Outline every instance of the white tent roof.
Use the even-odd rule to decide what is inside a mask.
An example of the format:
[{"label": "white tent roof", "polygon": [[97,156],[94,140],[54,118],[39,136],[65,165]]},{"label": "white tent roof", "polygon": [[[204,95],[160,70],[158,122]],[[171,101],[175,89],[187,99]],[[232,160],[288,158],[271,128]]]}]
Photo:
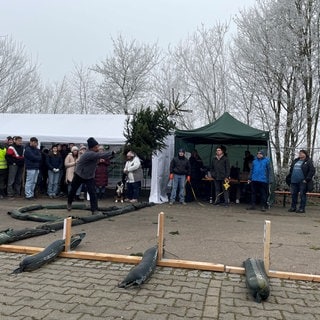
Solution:
[{"label": "white tent roof", "polygon": [[39,142],[80,143],[85,143],[89,137],[93,137],[101,144],[116,145],[120,145],[124,144],[126,139],[123,134],[125,126],[126,115],[102,114],[39,114],[18,114],[4,113],[0,115],[0,140],[5,140],[7,136],[21,136],[24,142],[29,141],[30,137],[37,137]]}]

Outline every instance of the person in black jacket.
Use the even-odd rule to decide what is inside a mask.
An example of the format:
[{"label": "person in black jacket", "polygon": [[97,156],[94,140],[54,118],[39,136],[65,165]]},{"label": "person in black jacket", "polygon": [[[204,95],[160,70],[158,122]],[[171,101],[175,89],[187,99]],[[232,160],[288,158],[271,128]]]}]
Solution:
[{"label": "person in black jacket", "polygon": [[220,197],[223,193],[224,199],[224,205],[227,207],[229,204],[229,193],[228,189],[223,185],[229,182],[230,176],[230,165],[229,160],[226,154],[226,149],[223,145],[216,148],[216,155],[213,160],[212,165],[212,177],[214,178],[215,196],[215,200],[214,204],[219,206],[220,202]]},{"label": "person in black jacket", "polygon": [[[312,186],[313,182],[312,180],[314,173],[315,175],[315,170],[312,159],[309,156],[306,150],[300,150],[298,158],[294,159],[291,165],[289,175],[290,188],[292,200],[290,209],[288,211],[290,212],[305,213],[305,209],[307,197],[307,191],[312,191]],[[300,204],[299,209],[297,209],[298,193],[300,193]]]},{"label": "person in black jacket", "polygon": [[185,156],[185,149],[179,149],[178,156],[172,159],[170,165],[170,180],[173,180],[171,195],[169,204],[171,205],[175,202],[178,190],[180,204],[185,204],[185,195],[184,193],[186,180],[190,182],[190,177],[191,169],[189,160]]}]

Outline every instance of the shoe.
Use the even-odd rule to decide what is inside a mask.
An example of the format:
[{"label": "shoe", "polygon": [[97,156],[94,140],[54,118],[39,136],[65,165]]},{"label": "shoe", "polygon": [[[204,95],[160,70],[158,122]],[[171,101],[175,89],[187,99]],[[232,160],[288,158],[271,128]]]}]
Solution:
[{"label": "shoe", "polygon": [[261,211],[264,212],[266,212],[266,208],[265,207],[261,207]]},{"label": "shoe", "polygon": [[67,210],[70,211],[72,210],[72,204],[67,204]]},{"label": "shoe", "polygon": [[174,204],[173,200],[172,202],[171,200],[169,203],[170,206]]},{"label": "shoe", "polygon": [[305,210],[303,209],[300,209],[296,210],[296,213],[305,213]]},{"label": "shoe", "polygon": [[125,197],[124,202],[130,202],[130,199],[126,198]]},{"label": "shoe", "polygon": [[128,202],[132,203],[137,203],[139,201],[137,199],[133,199]]},{"label": "shoe", "polygon": [[297,211],[296,208],[292,208],[288,209],[288,212],[296,212]]},{"label": "shoe", "polygon": [[255,207],[253,206],[251,206],[246,209],[248,210],[255,210]]},{"label": "shoe", "polygon": [[26,200],[34,200],[34,197],[25,197]]},{"label": "shoe", "polygon": [[236,199],[236,204],[239,204],[240,202],[240,200],[238,199]]},{"label": "shoe", "polygon": [[181,202],[182,205],[186,205],[186,202]]}]

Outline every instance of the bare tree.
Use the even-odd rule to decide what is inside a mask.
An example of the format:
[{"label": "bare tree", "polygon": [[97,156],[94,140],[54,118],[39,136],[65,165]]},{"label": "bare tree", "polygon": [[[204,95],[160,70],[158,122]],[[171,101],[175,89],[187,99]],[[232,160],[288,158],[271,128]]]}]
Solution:
[{"label": "bare tree", "polygon": [[255,7],[247,11],[243,11],[236,20],[238,28],[238,35],[235,39],[233,49],[234,91],[243,105],[243,109],[249,124],[256,124],[271,132],[271,139],[276,155],[277,168],[287,167],[289,161],[298,145],[304,144],[311,150],[311,139],[316,112],[315,106],[316,96],[313,92],[319,92],[315,82],[316,74],[311,67],[317,64],[315,59],[320,54],[314,50],[319,42],[319,38],[316,34],[315,22],[319,15],[319,1],[299,0],[293,1],[287,0],[273,1],[265,0],[259,2]]},{"label": "bare tree", "polygon": [[71,80],[69,81],[70,85],[69,86],[72,91],[72,104],[78,112],[76,113],[84,114],[95,113],[95,99],[97,92],[96,86],[96,82],[92,76],[92,70],[86,67],[82,64],[74,65],[74,70],[72,74]]},{"label": "bare tree", "polygon": [[39,84],[39,79],[37,71],[37,67],[26,54],[23,45],[16,42],[11,38],[7,37],[0,37],[0,112],[29,112],[31,107],[32,109],[33,101],[32,97],[35,93]]},{"label": "bare tree", "polygon": [[211,122],[217,119],[221,114],[227,110],[228,104],[228,79],[226,43],[225,39],[228,29],[228,24],[218,24],[212,28],[207,29],[203,26],[185,40],[181,42],[171,53],[176,64],[176,71],[183,76],[181,78],[185,80],[184,85],[191,96],[189,102],[192,106],[193,110],[197,110],[197,115],[199,115],[203,123]]},{"label": "bare tree", "polygon": [[156,44],[151,45],[140,44],[135,40],[128,42],[120,35],[116,40],[112,39],[113,43],[113,56],[107,58],[92,69],[102,75],[103,81],[100,87],[98,98],[98,107],[102,110],[114,113],[123,113],[128,114],[132,112],[135,107],[141,105],[141,100],[149,91],[151,72],[158,63],[160,54]]}]

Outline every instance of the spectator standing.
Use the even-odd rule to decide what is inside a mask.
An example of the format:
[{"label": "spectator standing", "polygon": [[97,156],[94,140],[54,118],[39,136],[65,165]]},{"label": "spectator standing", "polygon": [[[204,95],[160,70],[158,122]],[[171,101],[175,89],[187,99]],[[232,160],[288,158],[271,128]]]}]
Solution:
[{"label": "spectator standing", "polygon": [[133,151],[129,151],[127,154],[127,160],[125,164],[124,169],[123,171],[126,176],[127,186],[127,197],[126,201],[133,203],[137,202],[139,197],[141,187],[141,183],[143,179],[143,172],[140,159],[139,158]]},{"label": "spectator standing", "polygon": [[24,149],[22,139],[20,136],[16,136],[12,145],[7,148],[6,157],[7,162],[8,166],[8,174],[7,193],[8,197],[14,197],[15,195],[20,196],[21,194],[22,178],[24,167]]},{"label": "spectator standing", "polygon": [[[99,200],[103,199],[104,196],[106,191],[106,187],[108,184],[108,168],[110,164],[110,160],[102,158],[98,160],[95,175],[95,180],[96,190],[97,196]],[[99,146],[99,152],[104,152],[105,150],[103,146]]]},{"label": "spectator standing", "polygon": [[98,213],[98,202],[96,194],[94,177],[98,159],[102,158],[107,159],[111,158],[114,153],[112,152],[104,152],[98,153],[98,143],[92,136],[87,140],[88,146],[88,150],[80,157],[75,169],[73,180],[72,179],[70,194],[69,192],[68,197],[67,208],[70,212],[72,208],[72,203],[75,196],[77,190],[81,184],[85,184],[90,197],[90,202],[92,214]]},{"label": "spectator standing", "polygon": [[14,142],[13,139],[14,141],[13,137],[9,136],[6,138],[5,147],[7,148],[12,145],[13,145]]},{"label": "spectator standing", "polygon": [[[288,211],[290,212],[305,213],[305,209],[307,198],[306,192],[312,191],[313,187],[313,181],[312,179],[315,173],[315,168],[312,160],[309,156],[307,150],[300,150],[298,156],[292,163],[290,167],[289,177],[290,181],[290,188],[292,200],[290,209]],[[300,204],[299,209],[297,209],[298,193],[300,193]]]},{"label": "spectator standing", "polygon": [[246,209],[249,210],[255,210],[255,207],[257,199],[257,195],[260,194],[260,199],[261,211],[265,212],[267,208],[267,200],[269,191],[268,189],[270,178],[269,180],[270,174],[270,159],[265,156],[265,150],[260,150],[257,154],[257,156],[252,163],[252,167],[249,176],[248,181],[251,185],[251,206]]},{"label": "spectator standing", "polygon": [[252,163],[254,159],[254,156],[249,152],[251,151],[247,150],[245,151],[245,155],[243,159],[243,172],[247,172],[249,173],[251,169]]},{"label": "spectator standing", "polygon": [[49,151],[47,148],[43,147],[40,148],[42,159],[39,171],[38,180],[38,184],[41,194],[47,194],[48,175],[47,158]]},{"label": "spectator standing", "polygon": [[170,164],[170,180],[173,180],[171,193],[169,205],[173,205],[176,199],[177,193],[179,197],[179,202],[185,206],[185,185],[186,181],[190,181],[191,168],[189,160],[185,156],[185,149],[179,149],[178,156],[173,158]]},{"label": "spectator standing", "polygon": [[47,193],[50,198],[56,198],[58,195],[59,189],[59,185],[61,173],[63,166],[63,160],[61,155],[59,151],[58,150],[58,145],[53,145],[46,159],[48,170],[48,186]]},{"label": "spectator standing", "polygon": [[29,143],[25,148],[24,158],[25,158],[26,177],[25,190],[25,196],[27,200],[32,200],[34,197],[35,188],[37,181],[38,176],[39,174],[39,170],[41,165],[42,157],[40,149],[38,149],[38,139],[35,137],[31,137]]},{"label": "spectator standing", "polygon": [[[66,157],[64,163],[66,171],[65,180],[67,187],[68,194],[70,193],[71,189],[71,183],[74,176],[74,174],[75,168],[80,156],[79,154],[79,150],[77,146],[73,146],[71,147],[71,151]],[[80,185],[80,186],[77,190],[75,195],[75,199],[79,201],[80,199],[80,195],[82,187],[82,185]]]},{"label": "spectator standing", "polygon": [[7,167],[6,152],[7,151],[5,145],[1,143],[0,144],[0,199],[2,199],[5,197],[6,193],[5,191],[7,182],[8,171]]},{"label": "spectator standing", "polygon": [[227,207],[229,204],[229,190],[223,185],[229,181],[230,177],[230,165],[229,160],[226,153],[226,149],[223,145],[216,148],[216,155],[213,160],[212,165],[212,170],[211,174],[214,179],[215,195],[215,200],[214,204],[219,206],[220,202],[220,198],[223,192],[224,200],[224,205]]},{"label": "spectator standing", "polygon": [[[186,187],[186,202],[191,201],[194,197],[193,193],[194,191],[196,197],[200,196],[201,186],[201,181],[203,177],[203,162],[200,156],[199,155],[197,150],[193,150],[189,159],[190,165],[190,169],[191,175],[190,173],[191,184],[187,184]],[[191,186],[192,184],[193,191],[191,190]]]}]

